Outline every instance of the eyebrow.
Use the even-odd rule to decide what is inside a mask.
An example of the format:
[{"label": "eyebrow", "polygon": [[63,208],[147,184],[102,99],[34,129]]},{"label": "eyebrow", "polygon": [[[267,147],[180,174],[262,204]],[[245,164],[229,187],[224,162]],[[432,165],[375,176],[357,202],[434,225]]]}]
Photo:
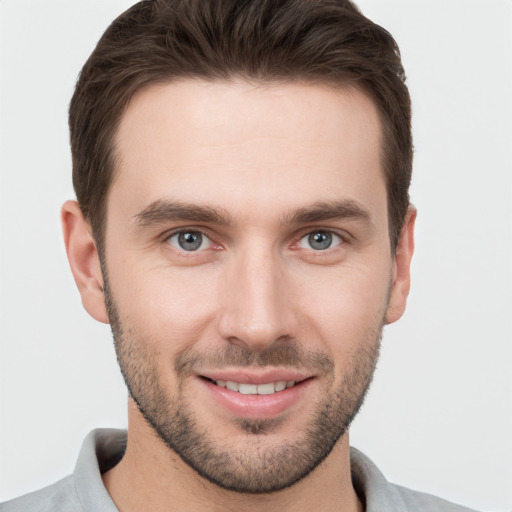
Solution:
[{"label": "eyebrow", "polygon": [[[142,227],[161,224],[167,222],[183,221],[200,222],[228,226],[233,224],[233,218],[228,212],[222,209],[170,200],[160,199],[153,202],[141,211],[133,216],[135,224]],[[342,200],[338,201],[331,201],[317,202],[309,206],[297,209],[282,217],[281,224],[285,225],[296,224],[304,224],[332,220],[351,219],[361,221],[367,224],[371,224],[371,215],[362,205],[352,200]]]},{"label": "eyebrow", "polygon": [[143,227],[173,221],[182,221],[201,222],[222,225],[229,225],[233,223],[231,217],[227,212],[220,209],[199,205],[161,199],[153,202],[134,216],[135,224]]},{"label": "eyebrow", "polygon": [[299,209],[284,218],[282,223],[298,224],[302,224],[332,220],[351,219],[360,221],[366,224],[371,224],[371,217],[370,212],[357,202],[353,200],[341,200],[337,201],[317,202],[310,206]]}]

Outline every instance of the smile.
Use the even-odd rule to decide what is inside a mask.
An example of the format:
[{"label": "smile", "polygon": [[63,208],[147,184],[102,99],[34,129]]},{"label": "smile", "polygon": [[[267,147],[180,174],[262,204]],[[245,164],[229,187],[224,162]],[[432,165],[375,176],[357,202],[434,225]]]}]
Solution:
[{"label": "smile", "polygon": [[212,399],[215,404],[238,418],[256,418],[260,419],[277,417],[299,404],[307,392],[314,386],[315,376],[304,372],[286,369],[268,369],[255,371],[246,369],[224,369],[222,370],[207,370],[197,373],[197,382],[202,384],[201,388],[207,393],[208,401]]},{"label": "smile", "polygon": [[296,382],[292,380],[288,381],[281,381],[258,384],[241,383],[233,381],[215,380],[214,382],[217,386],[246,395],[270,395],[295,386]]}]

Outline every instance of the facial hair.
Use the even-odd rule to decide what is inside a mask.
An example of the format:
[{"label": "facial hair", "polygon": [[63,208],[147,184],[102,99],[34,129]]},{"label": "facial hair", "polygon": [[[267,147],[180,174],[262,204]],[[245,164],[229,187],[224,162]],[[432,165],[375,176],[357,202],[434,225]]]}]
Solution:
[{"label": "facial hair", "polygon": [[[147,422],[165,444],[202,477],[224,489],[242,493],[258,494],[275,492],[290,487],[310,474],[330,453],[338,441],[345,433],[363,403],[372,379],[378,358],[384,322],[383,318],[378,318],[362,337],[346,365],[347,369],[339,385],[334,389],[327,385],[334,382],[334,362],[323,352],[304,350],[293,340],[277,342],[261,351],[251,351],[246,347],[227,343],[222,351],[199,353],[188,350],[178,355],[174,363],[174,370],[178,378],[178,387],[172,397],[162,384],[159,374],[161,363],[158,352],[136,334],[126,321],[122,322],[105,273],[104,278],[104,291],[118,362],[131,397]],[[203,363],[218,369],[224,366],[245,367],[286,367],[314,372],[324,376],[325,386],[329,389],[315,405],[314,413],[301,435],[273,445],[266,442],[266,438],[279,428],[282,419],[239,419],[236,423],[239,430],[247,438],[242,449],[219,443],[215,438],[215,428],[202,425],[198,422],[184,388],[188,376]]]}]

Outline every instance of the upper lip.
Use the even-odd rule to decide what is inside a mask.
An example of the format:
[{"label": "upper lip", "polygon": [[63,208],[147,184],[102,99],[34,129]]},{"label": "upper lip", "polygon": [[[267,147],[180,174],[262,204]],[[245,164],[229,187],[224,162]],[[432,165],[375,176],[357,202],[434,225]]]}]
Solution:
[{"label": "upper lip", "polygon": [[272,382],[287,381],[292,381],[299,382],[314,376],[298,370],[286,369],[275,369],[254,370],[242,369],[232,369],[206,370],[198,373],[198,376],[207,378],[214,381],[220,380],[225,381],[230,381],[247,384],[263,384]]}]

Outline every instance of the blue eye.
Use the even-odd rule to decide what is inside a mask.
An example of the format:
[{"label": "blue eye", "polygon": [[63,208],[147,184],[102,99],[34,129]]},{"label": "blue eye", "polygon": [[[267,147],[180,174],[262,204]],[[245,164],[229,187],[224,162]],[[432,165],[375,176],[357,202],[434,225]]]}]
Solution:
[{"label": "blue eye", "polygon": [[175,233],[168,238],[168,242],[177,249],[192,252],[207,248],[211,246],[211,242],[206,235],[198,231],[191,231],[183,231]]},{"label": "blue eye", "polygon": [[307,249],[312,249],[316,251],[322,251],[330,248],[334,246],[338,245],[343,242],[342,238],[334,233],[329,231],[317,230],[319,231],[314,231],[301,238],[299,242],[299,247]]}]

